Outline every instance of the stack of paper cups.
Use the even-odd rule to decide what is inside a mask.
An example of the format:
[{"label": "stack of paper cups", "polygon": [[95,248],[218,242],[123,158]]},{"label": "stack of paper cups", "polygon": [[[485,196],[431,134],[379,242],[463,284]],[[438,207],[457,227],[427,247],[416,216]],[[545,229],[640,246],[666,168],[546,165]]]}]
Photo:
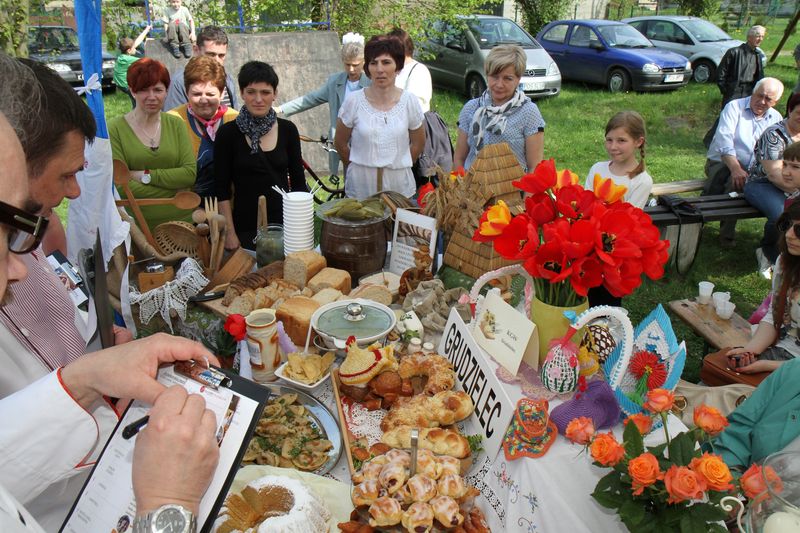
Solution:
[{"label": "stack of paper cups", "polygon": [[283,200],[284,250],[286,254],[302,251],[314,249],[314,205],[313,196],[306,192],[290,192]]}]

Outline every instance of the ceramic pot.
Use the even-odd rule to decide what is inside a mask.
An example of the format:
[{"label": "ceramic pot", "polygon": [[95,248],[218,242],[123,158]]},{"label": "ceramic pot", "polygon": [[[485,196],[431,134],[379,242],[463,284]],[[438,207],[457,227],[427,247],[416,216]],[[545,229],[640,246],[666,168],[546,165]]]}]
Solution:
[{"label": "ceramic pot", "polygon": [[[531,306],[531,319],[536,325],[539,343],[539,368],[541,368],[548,353],[550,341],[556,338],[561,338],[566,332],[570,324],[569,320],[563,315],[564,311],[574,311],[577,316],[589,307],[588,300],[585,300],[581,303],[572,307],[563,307],[555,306],[545,303],[534,297]],[[580,342],[580,330],[570,339],[577,344]]]}]

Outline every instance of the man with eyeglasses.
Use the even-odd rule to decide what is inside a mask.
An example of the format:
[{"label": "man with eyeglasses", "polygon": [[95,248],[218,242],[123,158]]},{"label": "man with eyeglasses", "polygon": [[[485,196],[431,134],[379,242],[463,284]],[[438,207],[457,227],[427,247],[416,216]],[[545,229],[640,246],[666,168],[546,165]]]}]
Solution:
[{"label": "man with eyeglasses", "polygon": [[[220,453],[215,438],[216,420],[200,396],[187,394],[181,386],[166,388],[154,379],[159,364],[188,359],[218,362],[202,345],[188,340],[161,334],[87,355],[34,381],[10,396],[0,399],[0,419],[3,423],[0,442],[0,531],[7,533],[55,531],[61,522],[40,523],[29,505],[36,500],[56,503],[63,481],[74,478],[76,472],[89,470],[104,441],[103,426],[112,428],[118,418],[105,397],[135,398],[153,404],[148,425],[138,435],[133,458],[133,484],[137,505],[137,521],[145,520],[163,510],[181,507],[190,521],[179,531],[194,532],[192,516],[198,513],[200,500],[212,477]],[[47,226],[47,220],[31,211],[39,208],[29,196],[25,157],[17,136],[4,115],[0,113],[0,215],[0,300],[5,300],[9,284],[17,283],[28,274],[22,255],[38,248]],[[23,102],[6,102],[5,108],[18,111]]]},{"label": "man with eyeglasses", "polygon": [[[195,56],[207,56],[211,57],[224,67],[229,41],[226,33],[221,27],[209,25],[201,29],[197,36],[197,40],[193,47]],[[184,67],[180,67],[170,75],[171,81],[162,109],[164,111],[168,111],[188,102],[188,98],[184,81]],[[239,104],[237,94],[237,86],[232,76],[226,73],[226,84],[222,96],[221,103],[232,109],[239,109]]]},{"label": "man with eyeglasses", "polygon": [[[726,194],[733,191],[742,192],[749,169],[754,157],[753,151],[757,140],[767,128],[781,120],[780,113],[773,109],[781,97],[783,90],[783,83],[775,78],[768,77],[760,80],[756,85],[752,96],[732,100],[725,107],[719,117],[719,124],[708,151],[705,172],[707,179],[703,191],[704,195]],[[735,231],[736,221],[720,221],[720,245],[726,248],[735,247]]]}]

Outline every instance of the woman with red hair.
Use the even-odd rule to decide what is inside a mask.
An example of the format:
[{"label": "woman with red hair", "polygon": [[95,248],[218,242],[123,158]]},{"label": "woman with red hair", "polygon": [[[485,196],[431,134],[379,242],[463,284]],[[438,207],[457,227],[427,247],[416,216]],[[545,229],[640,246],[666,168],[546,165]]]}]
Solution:
[{"label": "woman with red hair", "polygon": [[[160,112],[170,83],[169,73],[163,64],[150,58],[143,58],[133,64],[128,71],[127,78],[130,91],[136,102],[136,107],[125,115],[111,120],[108,127],[113,159],[123,162],[130,170],[130,189],[135,198],[169,198],[179,191],[192,189],[196,176],[196,161],[185,125],[179,117]],[[165,206],[142,206],[142,212],[151,230],[161,223],[178,220],[191,221],[191,211]],[[125,193],[120,189],[120,194],[124,199]]]}]

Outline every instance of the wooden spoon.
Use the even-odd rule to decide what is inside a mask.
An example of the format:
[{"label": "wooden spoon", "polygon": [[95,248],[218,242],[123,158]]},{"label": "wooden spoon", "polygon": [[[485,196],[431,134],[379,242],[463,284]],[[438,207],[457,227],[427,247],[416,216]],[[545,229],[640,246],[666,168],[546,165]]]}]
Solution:
[{"label": "wooden spoon", "polygon": [[[198,207],[201,201],[200,196],[191,191],[178,191],[174,197],[170,198],[157,198],[137,199],[136,201],[139,206],[172,205],[180,209],[186,210]],[[117,205],[128,206],[130,201],[124,199],[115,201]]]},{"label": "wooden spoon", "polygon": [[262,195],[258,197],[258,215],[257,230],[268,225],[267,212],[267,203],[266,196]]},{"label": "wooden spoon", "polygon": [[153,237],[148,224],[142,213],[137,201],[132,192],[129,183],[131,174],[129,169],[123,161],[115,159],[113,161],[113,178],[115,185],[122,186],[129,204],[139,227],[149,244],[156,250],[160,249]]},{"label": "wooden spoon", "polygon": [[198,256],[204,268],[210,268],[210,245],[208,237],[210,229],[206,223],[198,223],[195,228],[195,232],[198,237]]}]

